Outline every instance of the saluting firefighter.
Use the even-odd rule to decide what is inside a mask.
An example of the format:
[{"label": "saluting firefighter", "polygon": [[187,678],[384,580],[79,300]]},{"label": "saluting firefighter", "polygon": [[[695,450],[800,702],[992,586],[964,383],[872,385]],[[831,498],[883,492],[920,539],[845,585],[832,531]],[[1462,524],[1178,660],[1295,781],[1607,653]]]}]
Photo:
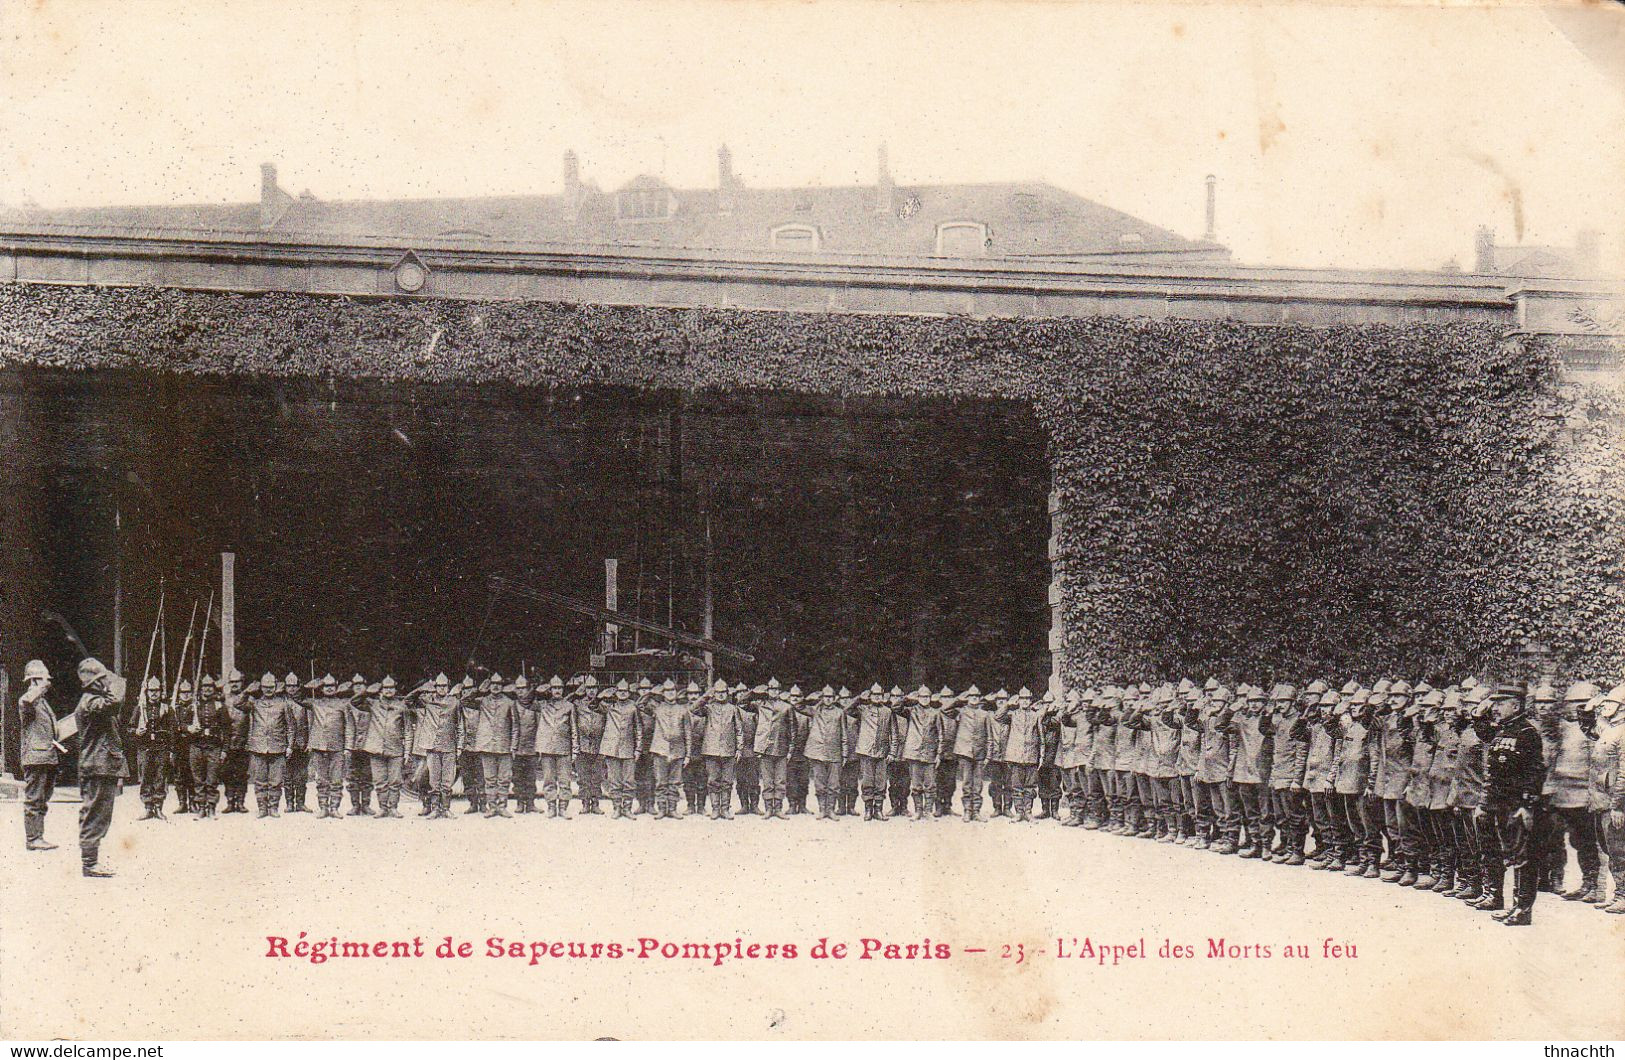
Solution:
[{"label": "saluting firefighter", "polygon": [[1199,732],[1197,767],[1193,779],[1193,801],[1196,820],[1197,848],[1210,848],[1223,855],[1236,854],[1239,829],[1238,810],[1231,785],[1234,752],[1232,730],[1233,692],[1223,684],[1205,694],[1197,713],[1195,726]]},{"label": "saluting firefighter", "polygon": [[512,786],[516,814],[530,814],[535,812],[535,801],[537,794],[537,764],[536,743],[538,716],[537,692],[531,687],[526,674],[522,671],[514,680],[513,685],[516,713],[516,722],[512,772]]},{"label": "saluting firefighter", "polygon": [[1398,885],[1429,889],[1437,882],[1433,874],[1436,842],[1427,810],[1432,792],[1427,772],[1434,753],[1434,733],[1421,724],[1422,702],[1434,691],[1423,682],[1413,688],[1411,701],[1402,714],[1409,733],[1411,752],[1404,798],[1404,811],[1407,824],[1405,834],[1412,871],[1401,877]]},{"label": "saluting firefighter", "polygon": [[1086,705],[1094,690],[1067,689],[1062,709],[1055,718],[1059,728],[1055,767],[1060,770],[1062,791],[1061,824],[1077,828],[1083,824],[1086,808],[1086,769],[1090,751],[1091,736],[1086,717]]},{"label": "saluting firefighter", "polygon": [[575,740],[575,708],[568,695],[563,680],[555,674],[541,693],[536,710],[535,744],[541,792],[549,818],[568,819],[568,805],[571,798],[571,771],[576,749]]},{"label": "saluting firefighter", "polygon": [[448,819],[451,794],[456,773],[464,687],[453,689],[448,675],[442,672],[436,675],[429,687],[417,690],[409,698],[408,707],[413,713],[412,752],[423,759],[425,772],[423,791],[429,819]]},{"label": "saluting firefighter", "polygon": [[904,729],[906,724],[902,711],[906,703],[904,693],[900,687],[894,685],[886,694],[886,701],[893,711],[893,732],[887,746],[885,780],[885,790],[890,803],[890,817],[903,817],[908,815],[910,786],[909,782],[910,770],[908,763],[903,760]]},{"label": "saluting firefighter", "polygon": [[26,850],[47,851],[57,847],[44,838],[44,826],[54,788],[61,747],[57,739],[57,718],[47,699],[51,684],[49,670],[41,660],[30,660],[24,668],[25,689],[19,699],[22,741],[22,763],[25,786],[24,825]]},{"label": "saluting firefighter", "polygon": [[862,765],[857,749],[861,721],[853,709],[863,697],[862,693],[854,694],[843,685],[838,694],[842,706],[846,713],[843,723],[842,744],[844,756],[841,769],[839,790],[840,798],[836,813],[841,816],[853,815],[862,794]]},{"label": "saluting firefighter", "polygon": [[[646,723],[641,713],[639,714],[637,754],[634,767],[634,782],[637,804],[635,814],[655,814],[657,801],[652,754],[653,735],[651,726]],[[644,678],[639,681],[635,704],[640,712],[658,700],[661,687]]]},{"label": "saluting firefighter", "polygon": [[736,763],[742,741],[741,708],[725,682],[719,680],[711,696],[696,706],[695,713],[706,718],[706,728],[702,748],[706,763],[708,792],[711,803],[711,819],[733,819],[732,803]]},{"label": "saluting firefighter", "polygon": [[827,684],[798,709],[807,719],[807,735],[805,753],[811,769],[811,780],[817,804],[818,820],[836,820],[838,809],[842,801],[841,776],[845,758],[845,736],[849,720],[840,693]]},{"label": "saluting firefighter", "polygon": [[577,735],[578,753],[575,762],[576,779],[583,815],[601,814],[599,804],[603,792],[604,762],[599,752],[604,730],[603,714],[597,707],[599,688],[596,680],[589,674],[578,684],[574,698],[574,723]]},{"label": "saluting firefighter", "polygon": [[279,816],[287,758],[292,746],[294,734],[293,715],[301,710],[294,702],[280,694],[280,683],[274,674],[265,672],[259,682],[259,695],[248,699],[249,725],[246,749],[250,757],[249,766],[250,781],[254,786],[259,818]]},{"label": "saluting firefighter", "polygon": [[1310,825],[1314,838],[1314,854],[1307,862],[1313,869],[1339,872],[1343,871],[1348,846],[1343,817],[1338,811],[1334,794],[1337,742],[1337,733],[1334,719],[1342,701],[1341,693],[1326,687],[1317,698],[1305,704],[1305,718],[1308,734],[1303,785]]},{"label": "saluting firefighter", "polygon": [[1304,864],[1307,835],[1307,816],[1304,805],[1303,777],[1307,762],[1308,735],[1302,700],[1310,695],[1318,699],[1319,693],[1299,692],[1293,685],[1279,682],[1272,690],[1270,713],[1266,716],[1272,740],[1272,751],[1269,786],[1274,823],[1278,834],[1276,846],[1270,850],[1268,861],[1294,866]]},{"label": "saluting firefighter", "polygon": [[1121,690],[1117,686],[1107,685],[1089,709],[1089,721],[1092,734],[1087,798],[1090,814],[1085,826],[1117,833],[1122,831],[1122,804],[1116,794],[1116,744],[1117,720],[1115,708],[1120,705]]},{"label": "saluting firefighter", "polygon": [[1432,860],[1433,892],[1446,893],[1456,890],[1460,854],[1449,806],[1451,781],[1458,768],[1460,733],[1451,722],[1460,705],[1459,690],[1452,688],[1442,691],[1435,688],[1429,692],[1419,720],[1435,747],[1427,771],[1428,799],[1426,809],[1434,842],[1434,854]]},{"label": "saluting firefighter", "polygon": [[[1600,876],[1601,854],[1595,818],[1590,809],[1590,772],[1591,744],[1595,735],[1594,716],[1582,719],[1583,707],[1598,693],[1594,685],[1583,682],[1572,684],[1559,704],[1554,690],[1544,684],[1537,698],[1537,727],[1542,737],[1547,774],[1543,792],[1542,812],[1538,815],[1536,843],[1546,865],[1550,890],[1574,901],[1594,897]],[[1578,886],[1566,891],[1562,888],[1563,869],[1566,865],[1565,835],[1574,852],[1582,876]]]},{"label": "saluting firefighter", "polygon": [[1475,689],[1469,689],[1448,721],[1457,733],[1456,768],[1451,777],[1448,799],[1451,826],[1457,852],[1457,886],[1446,895],[1467,902],[1476,902],[1483,896],[1487,861],[1481,839],[1481,833],[1473,821],[1473,813],[1482,803],[1485,779],[1485,747],[1487,706]]},{"label": "saluting firefighter", "polygon": [[350,816],[372,816],[371,804],[373,785],[369,757],[364,749],[369,721],[368,701],[369,695],[366,679],[358,672],[339,691],[348,696],[347,715],[347,759],[346,772],[351,804]]},{"label": "saluting firefighter", "polygon": [[375,689],[368,688],[368,696],[360,705],[368,714],[366,730],[361,746],[368,759],[368,771],[378,795],[380,818],[400,818],[399,806],[402,784],[402,770],[405,745],[405,722],[406,704],[397,694],[397,685],[392,676],[386,675]]},{"label": "saluting firefighter", "polygon": [[478,709],[472,748],[479,757],[485,805],[484,816],[488,818],[508,817],[507,800],[511,782],[511,762],[517,726],[516,706],[500,673],[492,673],[473,699]]},{"label": "saluting firefighter", "polygon": [[945,687],[935,694],[923,684],[913,695],[902,702],[900,709],[900,723],[903,728],[901,757],[909,769],[909,786],[914,805],[913,819],[918,820],[934,820],[936,816],[934,803],[937,766],[942,755],[942,709],[954,699],[952,691]]},{"label": "saluting firefighter", "polygon": [[800,710],[806,701],[792,694],[791,733],[791,748],[787,764],[787,798],[790,816],[808,813],[807,804],[811,782],[812,766],[806,754],[806,747],[810,732],[810,715]]},{"label": "saluting firefighter", "polygon": [[656,694],[639,702],[643,729],[649,733],[648,747],[654,786],[654,819],[680,819],[679,792],[689,745],[689,731],[692,704],[700,692],[698,685],[690,682],[686,691],[687,699],[678,690],[674,682],[668,679],[656,690]]},{"label": "saluting firefighter", "polygon": [[309,781],[309,716],[306,708],[299,700],[301,682],[296,674],[289,672],[283,679],[283,696],[293,704],[291,715],[292,733],[286,767],[285,796],[286,807],[289,813],[310,813],[306,805]]},{"label": "saluting firefighter", "polygon": [[949,749],[956,768],[963,820],[968,823],[984,821],[981,811],[986,763],[989,753],[992,712],[977,686],[973,684],[953,703],[948,704],[944,710],[954,718],[953,740]]},{"label": "saluting firefighter", "polygon": [[136,766],[144,812],[139,820],[164,820],[163,804],[167,795],[167,772],[173,741],[173,717],[164,701],[161,681],[155,677],[149,677],[143,690],[131,732],[136,758]]},{"label": "saluting firefighter", "polygon": [[740,752],[736,772],[736,789],[738,793],[741,814],[757,814],[761,795],[760,765],[755,749],[757,716],[754,708],[770,696],[778,694],[780,687],[775,677],[769,684],[747,690],[742,683],[734,689],[742,711],[740,716],[741,736]]},{"label": "saluting firefighter", "polygon": [[[1239,702],[1231,717],[1234,753],[1231,786],[1237,803],[1229,840],[1238,847],[1239,857],[1246,859],[1262,858],[1269,853],[1268,844],[1272,828],[1269,815],[1268,785],[1272,750],[1269,724],[1265,716],[1266,695],[1260,687],[1248,685],[1244,701]],[[1245,839],[1240,835],[1240,826],[1245,826]]]},{"label": "saluting firefighter", "polygon": [[691,709],[688,727],[688,752],[683,771],[683,787],[686,795],[689,815],[698,815],[703,813],[707,804],[706,765],[703,750],[705,727],[705,716],[693,712],[692,708],[700,703],[705,697],[705,689],[687,692],[687,703]]},{"label": "saluting firefighter", "polygon": [[855,747],[858,762],[860,790],[864,805],[864,821],[884,820],[888,780],[888,758],[894,725],[895,709],[887,693],[876,683],[865,692],[860,694],[848,712],[856,724]]},{"label": "saluting firefighter", "polygon": [[1387,864],[1380,874],[1384,882],[1399,883],[1409,872],[1411,884],[1416,879],[1410,861],[1412,852],[1407,837],[1408,818],[1405,803],[1411,757],[1411,735],[1404,714],[1409,704],[1410,688],[1407,682],[1384,680],[1374,686],[1371,699],[1378,721],[1378,743],[1373,752],[1375,767],[1374,790],[1383,807],[1383,831],[1387,849]]},{"label": "saluting firefighter", "polygon": [[110,827],[115,802],[126,768],[120,721],[126,689],[124,680],[91,656],[78,663],[77,674],[82,691],[75,713],[79,745],[78,773],[82,800],[79,817],[80,847],[83,877],[110,878],[114,873],[99,863],[99,848]]},{"label": "saluting firefighter", "polygon": [[787,789],[787,772],[796,715],[795,704],[800,698],[800,689],[793,686],[786,694],[773,680],[767,687],[767,695],[755,704],[751,712],[754,722],[753,751],[758,770],[767,819],[787,819],[784,811]]},{"label": "saluting firefighter", "polygon": [[996,725],[1007,728],[1008,733],[1002,758],[1008,765],[1008,786],[1012,802],[1013,822],[1029,821],[1036,793],[1036,772],[1041,751],[1039,734],[1040,708],[1034,702],[1030,691],[1025,686],[996,710],[994,721]]},{"label": "saluting firefighter", "polygon": [[1601,697],[1596,711],[1599,727],[1599,737],[1594,747],[1593,768],[1593,788],[1596,798],[1594,803],[1603,822],[1605,846],[1614,883],[1613,899],[1604,909],[1609,914],[1625,914],[1625,852],[1625,684],[1620,684]]},{"label": "saluting firefighter", "polygon": [[487,682],[475,683],[471,675],[466,673],[460,684],[458,735],[458,772],[468,804],[464,815],[483,814],[485,809],[485,784],[480,756],[473,748],[479,719],[479,696],[483,694]]},{"label": "saluting firefighter", "polygon": [[347,770],[347,750],[351,743],[349,702],[341,696],[337,680],[330,672],[317,682],[306,710],[310,768],[314,778],[318,801],[318,818],[336,818],[340,816]]},{"label": "saluting firefighter", "polygon": [[631,687],[622,679],[612,688],[606,687],[593,709],[602,715],[603,725],[598,750],[606,768],[607,786],[615,819],[632,819],[635,793],[635,763],[638,741],[637,723],[638,711]]},{"label": "saluting firefighter", "polygon": [[229,729],[225,743],[224,757],[221,769],[221,782],[224,786],[227,804],[224,813],[247,813],[246,801],[249,782],[249,762],[248,739],[251,712],[250,699],[243,691],[243,675],[235,669],[223,679],[223,687],[216,693],[222,698]]},{"label": "saluting firefighter", "polygon": [[1344,834],[1350,838],[1344,852],[1344,873],[1365,878],[1379,878],[1383,844],[1383,823],[1381,802],[1372,792],[1372,753],[1377,741],[1369,690],[1358,686],[1349,697],[1339,704],[1330,722],[1335,728],[1335,769],[1333,796],[1344,823]]}]

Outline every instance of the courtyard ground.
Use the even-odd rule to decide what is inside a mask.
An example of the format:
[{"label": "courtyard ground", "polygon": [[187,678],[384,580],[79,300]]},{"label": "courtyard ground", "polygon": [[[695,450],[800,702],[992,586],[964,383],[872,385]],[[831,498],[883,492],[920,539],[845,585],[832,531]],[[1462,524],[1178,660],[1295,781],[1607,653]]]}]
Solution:
[{"label": "courtyard ground", "polygon": [[[75,803],[53,803],[46,834],[60,850],[25,853],[17,802],[0,809],[9,838],[0,851],[0,1036],[14,1039],[620,1037],[1457,1038],[1603,1039],[1624,1037],[1625,919],[1542,894],[1532,929],[1506,929],[1455,901],[1379,883],[1038,823],[762,821],[618,821],[605,818],[422,821],[408,800],[405,820],[225,817],[138,823],[139,801],[125,793],[105,853],[118,878],[88,881],[78,874]],[[273,935],[296,943],[311,940],[423,943],[425,957],[268,958]],[[735,943],[798,947],[795,959],[660,957],[660,946]],[[621,944],[626,956],[553,956],[552,943]],[[1081,955],[1089,946],[1145,946],[1115,965]],[[898,959],[861,959],[864,938],[898,946]],[[523,957],[487,956],[491,937],[523,943]],[[434,957],[443,937],[470,944],[470,957]],[[844,958],[813,955],[819,939],[849,947]],[[1165,941],[1195,955],[1159,957]],[[1286,946],[1307,946],[1308,958],[1285,956]],[[1226,957],[1210,956],[1210,941],[1223,939]]]}]

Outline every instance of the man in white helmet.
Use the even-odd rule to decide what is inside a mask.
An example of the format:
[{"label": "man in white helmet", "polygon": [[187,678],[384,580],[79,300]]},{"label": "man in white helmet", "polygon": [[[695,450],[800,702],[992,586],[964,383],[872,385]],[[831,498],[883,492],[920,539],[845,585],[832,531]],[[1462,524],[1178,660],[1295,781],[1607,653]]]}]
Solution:
[{"label": "man in white helmet", "polygon": [[57,719],[47,699],[51,684],[50,672],[41,660],[32,660],[25,666],[24,677],[26,687],[19,700],[22,735],[22,761],[25,790],[24,824],[26,849],[44,851],[57,848],[44,839],[44,825],[54,787],[60,748],[56,738]]}]

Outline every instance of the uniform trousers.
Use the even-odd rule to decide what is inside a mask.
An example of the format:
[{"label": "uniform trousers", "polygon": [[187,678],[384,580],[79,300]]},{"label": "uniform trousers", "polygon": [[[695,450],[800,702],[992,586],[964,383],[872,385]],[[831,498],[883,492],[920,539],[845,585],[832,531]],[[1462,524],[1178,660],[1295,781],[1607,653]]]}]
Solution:
[{"label": "uniform trousers", "polygon": [[1536,898],[1539,866],[1535,862],[1534,823],[1532,813],[1519,813],[1507,808],[1483,811],[1492,823],[1500,854],[1498,865],[1505,867],[1496,870],[1497,882],[1507,868],[1514,871],[1514,904],[1531,907]]},{"label": "uniform trousers", "polygon": [[596,753],[582,753],[577,756],[575,762],[578,791],[582,800],[596,802],[602,797],[605,773],[605,764],[602,756]]},{"label": "uniform trousers", "polygon": [[353,805],[358,806],[370,801],[373,786],[368,755],[360,750],[353,750],[347,753],[346,780]]},{"label": "uniform trousers", "polygon": [[329,801],[336,805],[342,793],[345,767],[345,752],[338,750],[313,750],[309,752],[310,769],[316,785],[319,803]]},{"label": "uniform trousers", "polygon": [[736,782],[742,806],[753,807],[760,795],[762,785],[759,760],[754,754],[743,754],[737,759],[736,772]]},{"label": "uniform trousers", "polygon": [[887,793],[888,776],[887,771],[887,761],[883,758],[859,755],[858,762],[861,793],[865,799],[882,799]]},{"label": "uniform trousers", "polygon": [[239,799],[245,797],[249,781],[249,754],[245,748],[232,748],[225,752],[220,774],[220,780],[229,796]]},{"label": "uniform trousers", "polygon": [[168,750],[163,744],[141,743],[136,747],[137,773],[140,785],[140,795],[144,804],[161,806],[167,791],[165,774],[168,762]]},{"label": "uniform trousers", "polygon": [[1038,768],[1037,764],[1007,763],[1007,789],[1013,797],[1029,807],[1036,794],[1036,788]]},{"label": "uniform trousers", "polygon": [[827,808],[833,810],[840,792],[842,763],[817,760],[810,760],[812,786],[821,810]]},{"label": "uniform trousers", "polygon": [[1346,849],[1349,845],[1348,837],[1343,824],[1343,816],[1335,802],[1336,794],[1329,790],[1307,792],[1311,822],[1314,830],[1316,853],[1344,857]]},{"label": "uniform trousers", "polygon": [[936,761],[909,761],[907,765],[909,770],[909,788],[917,803],[920,798],[928,793],[934,794],[936,774]]},{"label": "uniform trousers", "polygon": [[651,761],[655,793],[658,801],[664,801],[675,807],[683,774],[684,760],[680,758],[670,758],[657,754],[651,754]]},{"label": "uniform trousers", "polygon": [[979,807],[982,799],[984,780],[984,763],[976,758],[965,756],[956,756],[958,784],[962,805],[966,807]]},{"label": "uniform trousers", "polygon": [[533,802],[537,793],[536,775],[537,767],[537,756],[533,754],[515,754],[513,758],[512,773],[512,790],[515,798],[527,802]]},{"label": "uniform trousers", "polygon": [[1537,814],[1537,847],[1547,853],[1550,861],[1560,865],[1567,861],[1562,845],[1566,834],[1569,846],[1574,849],[1583,878],[1589,880],[1598,876],[1600,865],[1600,852],[1595,815],[1587,808],[1547,808]]},{"label": "uniform trousers", "polygon": [[1346,830],[1351,837],[1350,858],[1357,847],[1360,862],[1375,865],[1381,860],[1383,841],[1382,801],[1372,796],[1347,793],[1336,793],[1335,797],[1340,805]]},{"label": "uniform trousers", "polygon": [[1402,838],[1407,854],[1407,866],[1419,875],[1431,870],[1436,842],[1432,820],[1425,809],[1405,799],[1402,803],[1402,819],[1404,823]]},{"label": "uniform trousers", "polygon": [[1407,861],[1408,849],[1405,842],[1406,824],[1406,807],[1403,799],[1383,798],[1381,802],[1382,806],[1382,831],[1387,847],[1390,864],[1397,868],[1404,868]]},{"label": "uniform trousers", "polygon": [[1087,779],[1085,767],[1075,766],[1062,769],[1061,776],[1062,796],[1066,807],[1070,809],[1075,817],[1081,817],[1085,809],[1087,790]]},{"label": "uniform trousers", "polygon": [[224,750],[218,746],[194,743],[189,749],[189,765],[193,780],[193,790],[198,803],[211,808],[217,804],[220,774],[225,755]]},{"label": "uniform trousers", "polygon": [[303,802],[309,779],[309,751],[296,749],[288,754],[286,767],[285,788],[291,798],[298,797],[294,800],[299,804]]},{"label": "uniform trousers", "polygon": [[1245,825],[1247,845],[1262,850],[1268,841],[1270,829],[1268,794],[1261,784],[1253,782],[1235,782],[1233,786],[1235,797],[1235,811],[1231,830],[1236,831]]},{"label": "uniform trousers", "polygon": [[957,778],[957,763],[952,754],[944,754],[937,765],[935,786],[936,806],[939,815],[951,813]]},{"label": "uniform trousers", "polygon": [[121,778],[114,776],[81,776],[80,783],[82,801],[79,816],[81,857],[83,865],[94,865],[98,859],[100,843],[108,832],[113,814],[115,800],[121,786]]},{"label": "uniform trousers", "polygon": [[1194,780],[1193,785],[1193,811],[1198,835],[1211,838],[1229,822],[1234,813],[1231,803],[1231,794],[1228,783]]},{"label": "uniform trousers", "polygon": [[568,801],[571,796],[570,756],[562,754],[539,754],[536,759],[537,770],[543,799],[549,801]]},{"label": "uniform trousers", "polygon": [[510,753],[500,752],[479,752],[480,771],[483,781],[483,788],[487,801],[487,808],[499,805],[505,806],[511,781],[512,757]]},{"label": "uniform trousers", "polygon": [[732,791],[736,778],[736,760],[733,756],[706,755],[707,786],[713,809],[732,811]]},{"label": "uniform trousers", "polygon": [[811,772],[810,763],[803,755],[793,755],[788,759],[787,770],[787,797],[791,804],[798,809],[804,806],[808,795]]},{"label": "uniform trousers", "polygon": [[1112,769],[1097,767],[1089,767],[1086,772],[1086,790],[1085,797],[1089,814],[1095,821],[1103,821],[1108,817],[1112,798]]},{"label": "uniform trousers", "polygon": [[250,782],[254,785],[257,794],[268,794],[275,793],[279,799],[285,775],[286,763],[284,754],[252,752],[249,758]]},{"label": "uniform trousers", "polygon": [[456,751],[429,751],[424,755],[426,771],[425,790],[439,795],[442,800],[449,800],[456,774]]},{"label": "uniform trousers", "polygon": [[25,793],[25,806],[24,811],[25,839],[32,840],[43,838],[44,824],[55,785],[56,765],[24,765]]},{"label": "uniform trousers", "polygon": [[763,799],[775,804],[783,802],[786,796],[788,759],[784,756],[774,755],[761,755],[756,759]]},{"label": "uniform trousers", "polygon": [[1473,823],[1471,810],[1464,807],[1455,807],[1445,811],[1454,851],[1454,866],[1458,879],[1480,880],[1484,869],[1478,831]]},{"label": "uniform trousers", "polygon": [[398,803],[401,789],[403,764],[401,756],[390,754],[369,754],[369,773],[379,794],[381,807],[394,808]]},{"label": "uniform trousers", "polygon": [[630,758],[620,758],[609,756],[602,756],[607,778],[607,793],[613,802],[631,801],[635,793],[635,761]]}]

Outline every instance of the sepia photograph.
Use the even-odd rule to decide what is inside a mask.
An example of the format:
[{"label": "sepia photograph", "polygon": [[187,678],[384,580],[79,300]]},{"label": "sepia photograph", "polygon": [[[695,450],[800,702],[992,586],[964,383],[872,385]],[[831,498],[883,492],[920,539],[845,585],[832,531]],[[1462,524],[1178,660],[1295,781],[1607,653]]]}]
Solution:
[{"label": "sepia photograph", "polygon": [[16,1043],[245,1043],[631,1041],[1427,1042],[1534,1042],[1578,1058],[1625,1028],[1625,6],[1613,3],[1027,2],[1020,0],[141,0],[5,0],[0,13],[0,808],[0,1039]]}]

